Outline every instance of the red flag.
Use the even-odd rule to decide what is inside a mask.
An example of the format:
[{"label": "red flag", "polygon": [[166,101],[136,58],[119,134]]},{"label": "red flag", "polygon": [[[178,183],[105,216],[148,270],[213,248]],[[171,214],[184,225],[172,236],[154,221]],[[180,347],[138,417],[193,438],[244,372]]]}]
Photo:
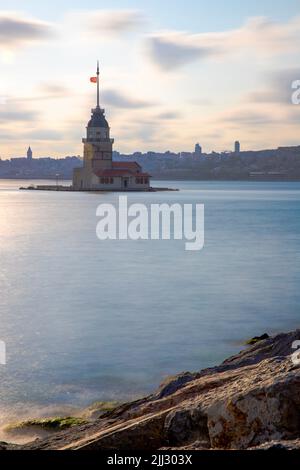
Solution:
[{"label": "red flag", "polygon": [[90,80],[90,82],[95,83],[97,83],[97,77],[91,77]]}]

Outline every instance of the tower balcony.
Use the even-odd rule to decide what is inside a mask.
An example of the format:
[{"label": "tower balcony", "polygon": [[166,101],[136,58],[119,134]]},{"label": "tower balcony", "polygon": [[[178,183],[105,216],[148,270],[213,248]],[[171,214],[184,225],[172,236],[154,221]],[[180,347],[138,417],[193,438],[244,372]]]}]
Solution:
[{"label": "tower balcony", "polygon": [[110,142],[112,144],[114,143],[114,139],[112,138],[94,138],[90,137],[92,138],[82,138],[82,143],[93,143]]}]

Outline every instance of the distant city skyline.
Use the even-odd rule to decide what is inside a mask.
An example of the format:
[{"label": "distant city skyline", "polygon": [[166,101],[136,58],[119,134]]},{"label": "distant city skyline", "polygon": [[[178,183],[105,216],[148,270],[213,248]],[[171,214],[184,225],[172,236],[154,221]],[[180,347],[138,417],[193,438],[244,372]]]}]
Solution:
[{"label": "distant city skyline", "polygon": [[[300,181],[300,146],[288,147],[282,147],[275,149],[267,149],[258,151],[244,150],[240,151],[239,142],[236,142],[234,151],[221,153],[214,152],[210,153],[202,153],[200,145],[196,144],[193,152],[186,152],[176,153],[168,151],[161,153],[149,152],[145,153],[137,152],[130,154],[123,154],[113,151],[113,168],[121,170],[131,162],[137,163],[156,179],[187,179],[210,180],[224,180],[228,179],[245,180],[264,179],[282,181]],[[76,156],[68,156],[64,158],[58,158],[44,157],[31,159],[31,152],[28,152],[27,157],[13,158],[9,160],[0,160],[0,178],[43,179],[71,179],[74,169],[83,166],[83,159]],[[130,169],[132,169],[132,163],[129,164]]]},{"label": "distant city skyline", "polygon": [[[239,140],[232,143],[232,147],[222,151],[218,152],[214,149],[207,153],[202,147],[198,141],[196,144],[191,144],[189,149],[182,149],[181,151],[177,152],[170,149],[164,149],[160,151],[153,151],[150,149],[143,151],[136,149],[131,152],[127,152],[128,155],[153,153],[162,154],[162,155],[170,153],[173,154],[179,154],[181,153],[186,154],[190,153],[196,155],[194,156],[199,156],[212,153],[222,153],[226,152],[239,153],[241,149]],[[75,156],[79,158],[83,158],[81,154],[75,155],[62,155],[56,156],[50,155],[37,155],[33,156],[33,152],[30,144],[27,149],[24,149],[23,155],[14,155],[7,159],[21,159],[25,158],[28,160],[44,158],[65,158],[69,156]],[[117,150],[113,150],[114,155],[122,154],[126,155],[126,152],[122,153]],[[5,159],[0,154],[0,161]],[[246,150],[251,151],[251,148]],[[263,148],[258,150],[264,150]]]},{"label": "distant city skyline", "polygon": [[105,1],[87,0],[82,10],[82,1],[54,0],[50,4],[29,0],[21,7],[19,1],[11,0],[9,4],[0,0],[0,155],[2,159],[25,155],[29,144],[35,156],[82,155],[81,141],[89,115],[88,110],[94,105],[95,87],[88,79],[95,73],[95,62],[99,57],[101,82],[100,105],[107,108],[107,116],[116,141],[115,148],[122,153],[154,151],[163,153],[167,148],[175,152],[192,151],[198,141],[204,152],[232,150],[235,140],[242,142],[243,149],[261,149],[300,144],[300,107],[291,104],[291,82],[300,78],[299,56],[300,22],[300,3],[292,0],[280,5],[270,0],[259,2],[230,0],[209,2],[203,0],[169,1],[161,2],[157,0]]}]

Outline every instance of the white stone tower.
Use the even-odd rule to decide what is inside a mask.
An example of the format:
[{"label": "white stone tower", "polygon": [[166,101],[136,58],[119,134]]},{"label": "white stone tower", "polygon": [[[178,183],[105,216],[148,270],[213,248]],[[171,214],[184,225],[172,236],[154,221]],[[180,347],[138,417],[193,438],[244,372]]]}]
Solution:
[{"label": "white stone tower", "polygon": [[145,190],[149,189],[149,183],[150,175],[142,171],[142,167],[136,162],[112,162],[112,149],[114,140],[110,138],[110,129],[106,119],[104,109],[100,108],[99,97],[99,63],[97,63],[97,76],[90,79],[92,83],[97,83],[97,102],[96,107],[92,110],[92,114],[86,129],[86,137],[82,139],[84,145],[83,166],[73,170],[73,178],[72,189],[85,191],[94,190]]},{"label": "white stone tower", "polygon": [[108,123],[105,117],[105,110],[100,107],[99,100],[99,62],[97,62],[97,76],[91,78],[91,81],[97,83],[97,102],[96,107],[91,110],[91,118],[87,124],[86,133],[86,137],[82,139],[84,145],[83,160],[83,167],[74,169],[73,176],[73,185],[75,188],[86,189],[90,189],[97,186],[99,183],[99,179],[96,173],[105,170],[109,170],[113,167],[112,160],[112,148],[114,140],[110,138],[110,131]]},{"label": "white stone tower", "polygon": [[100,108],[99,99],[99,61],[97,64],[97,103],[96,108],[92,109],[92,113],[91,118],[87,125],[86,138],[82,139],[84,146],[84,166],[89,167],[91,171],[96,171],[112,168],[112,151],[113,139],[110,138],[110,131],[108,123],[105,117],[105,110]]}]

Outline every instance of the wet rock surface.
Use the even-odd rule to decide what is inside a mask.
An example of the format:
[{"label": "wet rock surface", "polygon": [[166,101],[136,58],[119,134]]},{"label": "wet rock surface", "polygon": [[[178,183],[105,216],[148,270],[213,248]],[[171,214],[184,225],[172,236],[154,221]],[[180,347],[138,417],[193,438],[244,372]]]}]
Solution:
[{"label": "wet rock surface", "polygon": [[[300,340],[300,329],[293,332],[279,335],[262,340],[225,361],[219,366],[196,373],[187,372],[172,378],[161,386],[157,393],[131,403],[124,404],[109,412],[105,413],[94,422],[57,433],[53,436],[16,447],[31,450],[42,449],[104,449],[116,449],[120,450],[141,449],[152,450],[164,448],[185,449],[266,449],[283,448],[287,450],[300,447],[300,366],[292,358],[294,341]],[[0,448],[11,448],[11,446],[0,442]]]}]

